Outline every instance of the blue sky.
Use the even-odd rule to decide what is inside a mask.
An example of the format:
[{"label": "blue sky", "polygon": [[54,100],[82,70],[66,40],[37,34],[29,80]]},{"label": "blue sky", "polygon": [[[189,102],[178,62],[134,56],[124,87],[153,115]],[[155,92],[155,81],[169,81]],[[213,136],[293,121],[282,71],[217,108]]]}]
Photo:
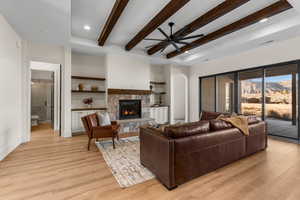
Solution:
[{"label": "blue sky", "polygon": [[291,80],[292,76],[291,78],[291,75],[283,75],[285,76],[280,76],[266,77],[266,81],[271,82],[279,82],[284,81]]},{"label": "blue sky", "polygon": [[[291,75],[285,75],[281,76],[278,76],[266,77],[266,82],[279,82],[284,81],[291,80]],[[251,79],[252,82],[260,82],[263,80],[260,78],[256,78],[258,79]]]}]

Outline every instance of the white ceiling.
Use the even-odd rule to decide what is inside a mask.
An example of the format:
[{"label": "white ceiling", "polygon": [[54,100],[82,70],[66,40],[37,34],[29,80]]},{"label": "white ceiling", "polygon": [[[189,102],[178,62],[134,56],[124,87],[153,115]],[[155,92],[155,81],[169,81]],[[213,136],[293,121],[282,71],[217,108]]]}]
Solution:
[{"label": "white ceiling", "polygon": [[[190,64],[216,58],[257,47],[263,43],[270,40],[275,40],[275,42],[299,35],[300,27],[299,13],[297,11],[300,7],[299,0],[288,0],[293,4],[295,8],[271,18],[268,22],[255,24],[249,27],[212,42],[191,51],[187,54],[182,55],[170,60],[165,59],[163,55],[157,54],[151,57],[146,55],[144,47],[153,44],[153,42],[147,41],[143,41],[130,52],[125,52],[124,47],[133,37],[140,30],[170,1],[168,0],[130,0],[120,19],[114,28],[104,47],[97,46],[97,39],[109,15],[114,3],[113,0],[28,0],[0,0],[0,11],[8,20],[16,30],[23,38],[37,42],[42,42],[59,44],[64,45],[70,45],[75,51],[80,52],[98,54],[104,54],[108,52],[120,52],[134,54],[147,57],[153,62],[158,63],[178,62],[181,64]],[[168,32],[168,22],[173,21],[176,23],[175,31],[181,28],[225,0],[192,0],[168,20],[161,27]],[[242,18],[279,0],[252,0],[239,8],[220,18],[191,34],[210,33]],[[162,38],[161,34],[154,30],[147,38]],[[84,24],[91,26],[91,30],[86,32],[83,28]],[[170,46],[165,52],[169,52],[175,50]]]},{"label": "white ceiling", "polygon": [[41,43],[45,43],[67,45],[70,39],[71,35],[70,31],[71,5],[71,0],[0,0],[0,13],[4,15],[8,21],[21,36],[25,39]]}]

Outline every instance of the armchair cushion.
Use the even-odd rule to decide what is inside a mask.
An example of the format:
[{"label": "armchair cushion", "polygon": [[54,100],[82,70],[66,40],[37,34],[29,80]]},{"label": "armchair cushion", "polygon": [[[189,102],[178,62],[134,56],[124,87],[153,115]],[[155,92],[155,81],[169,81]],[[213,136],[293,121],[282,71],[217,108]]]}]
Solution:
[{"label": "armchair cushion", "polygon": [[99,113],[99,116],[100,126],[104,126],[111,125],[111,122],[109,114],[106,112],[104,113]]}]

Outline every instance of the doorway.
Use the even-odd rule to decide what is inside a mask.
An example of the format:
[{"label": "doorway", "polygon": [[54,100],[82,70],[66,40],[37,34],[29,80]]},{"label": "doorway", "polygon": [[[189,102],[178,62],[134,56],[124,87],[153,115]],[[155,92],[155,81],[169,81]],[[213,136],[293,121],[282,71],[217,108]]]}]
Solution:
[{"label": "doorway", "polygon": [[41,126],[48,127],[52,129],[54,129],[54,72],[49,71],[31,70],[31,125],[32,129],[35,129]]},{"label": "doorway", "polygon": [[31,117],[30,123],[31,127],[31,135],[37,136],[46,135],[50,133],[52,135],[61,135],[60,131],[61,107],[60,109],[61,102],[61,98],[60,91],[61,93],[60,82],[60,65],[56,64],[37,62],[30,62],[31,74],[31,94],[30,92],[31,110],[30,108],[31,113],[30,117]]}]

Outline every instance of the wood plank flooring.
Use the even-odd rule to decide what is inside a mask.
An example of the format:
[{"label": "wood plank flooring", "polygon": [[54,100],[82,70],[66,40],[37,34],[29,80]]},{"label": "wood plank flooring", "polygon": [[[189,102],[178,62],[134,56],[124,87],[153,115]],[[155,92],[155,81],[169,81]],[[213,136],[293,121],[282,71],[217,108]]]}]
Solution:
[{"label": "wood plank flooring", "polygon": [[96,146],[92,144],[91,151],[86,151],[87,140],[86,136],[78,136],[66,139],[58,136],[46,126],[33,131],[32,141],[19,147],[4,160],[0,162],[0,200],[60,200],[64,199],[81,200],[154,200],[194,200],[198,199],[205,200],[255,200],[300,200],[300,149],[299,145],[270,139],[269,148],[265,151],[237,162],[180,186],[172,191],[168,191],[155,179],[146,182],[126,189],[121,189],[111,173]]}]

